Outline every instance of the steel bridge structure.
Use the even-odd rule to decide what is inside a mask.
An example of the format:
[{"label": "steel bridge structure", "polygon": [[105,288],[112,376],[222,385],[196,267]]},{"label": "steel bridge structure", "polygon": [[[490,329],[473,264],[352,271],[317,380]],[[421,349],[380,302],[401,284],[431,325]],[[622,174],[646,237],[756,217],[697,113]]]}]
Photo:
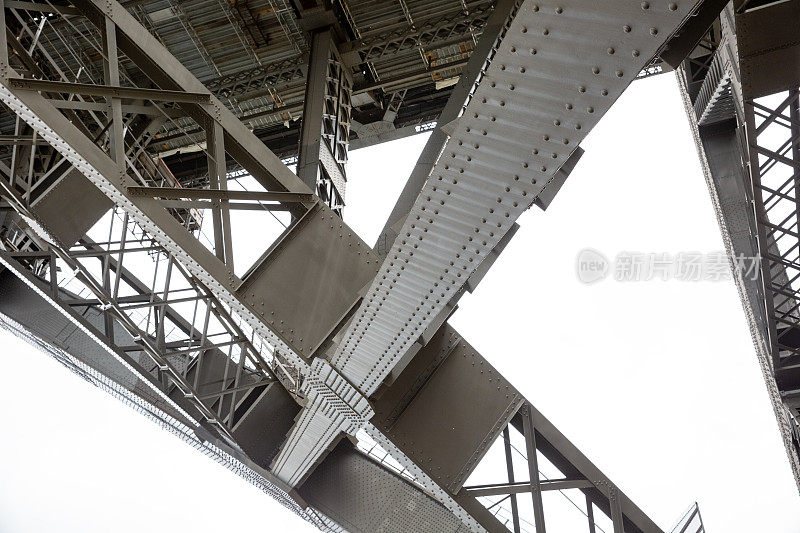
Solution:
[{"label": "steel bridge structure", "polygon": [[[800,188],[800,1],[639,0],[189,0],[0,0],[0,198],[0,323],[255,485],[322,530],[361,532],[547,531],[543,492],[560,491],[583,514],[590,533],[605,519],[613,532],[664,532],[447,322],[462,295],[475,289],[517,229],[516,219],[528,208],[547,209],[583,153],[579,144],[627,87],[641,77],[676,71],[726,246],[731,256],[760,257],[760,269],[752,279],[731,264],[792,468],[800,485],[798,410],[800,406],[800,232],[797,201]],[[341,218],[347,204],[347,151],[429,131],[429,138],[376,244],[365,243]],[[242,265],[235,220],[262,220],[264,244],[253,264]],[[467,480],[495,443],[503,450],[507,467],[494,484],[472,485]],[[696,504],[673,530],[682,533],[704,531]]]}]

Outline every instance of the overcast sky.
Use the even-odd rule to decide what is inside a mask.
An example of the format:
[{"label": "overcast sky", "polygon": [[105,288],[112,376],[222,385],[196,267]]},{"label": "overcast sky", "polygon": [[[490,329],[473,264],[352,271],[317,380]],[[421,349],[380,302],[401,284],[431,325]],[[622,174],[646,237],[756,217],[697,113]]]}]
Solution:
[{"label": "overcast sky", "polygon": [[[521,229],[474,294],[465,297],[451,323],[661,527],[669,528],[692,501],[698,501],[709,533],[749,532],[794,533],[800,530],[800,503],[767,396],[736,291],[732,281],[602,281],[588,286],[576,278],[576,255],[588,246],[611,258],[622,252],[667,253],[723,251],[723,245],[672,74],[634,83],[583,144],[587,152],[546,214],[534,208],[520,219]],[[14,337],[0,331],[0,458],[0,532],[79,531],[304,531],[312,529],[261,492]],[[426,138],[420,136],[351,153],[345,220],[372,245]],[[574,531],[552,519],[547,531]]]}]

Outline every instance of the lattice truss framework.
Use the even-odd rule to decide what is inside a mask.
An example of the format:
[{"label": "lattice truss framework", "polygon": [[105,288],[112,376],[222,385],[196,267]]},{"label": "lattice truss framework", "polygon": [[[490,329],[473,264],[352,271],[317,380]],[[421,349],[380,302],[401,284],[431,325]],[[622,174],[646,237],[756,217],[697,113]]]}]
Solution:
[{"label": "lattice truss framework", "polygon": [[753,340],[795,479],[800,486],[800,439],[798,391],[798,314],[797,285],[800,278],[800,246],[798,219],[798,181],[800,177],[800,77],[797,72],[776,73],[773,68],[776,63],[792,65],[800,55],[795,32],[782,22],[800,15],[800,3],[794,1],[765,6],[763,2],[741,2],[730,3],[699,44],[681,66],[679,78],[712,198],[731,260],[731,266],[749,323]]},{"label": "lattice truss framework", "polygon": [[[596,509],[606,515],[614,532],[661,530],[445,322],[464,290],[472,290],[515,231],[515,219],[532,204],[545,209],[579,156],[578,143],[633,79],[668,69],[659,57],[667,41],[701,4],[690,2],[621,6],[610,19],[598,7],[574,0],[545,11],[535,2],[465,3],[443,15],[414,16],[417,6],[404,2],[401,21],[380,20],[381,31],[359,29],[369,3],[341,3],[353,38],[340,44],[341,63],[356,69],[351,102],[369,92],[378,111],[373,128],[337,109],[335,130],[325,130],[338,164],[345,165],[350,121],[361,140],[397,138],[424,120],[448,118],[429,143],[435,159],[422,162],[425,188],[413,190],[395,234],[379,254],[353,234],[334,211],[342,205],[323,202],[281,160],[245,124],[268,125],[258,113],[280,108],[280,121],[292,121],[286,86],[304,79],[310,42],[300,27],[305,15],[278,2],[266,2],[283,36],[284,58],[269,64],[261,55],[269,26],[259,25],[253,6],[222,7],[243,50],[220,57],[196,19],[209,5],[191,11],[174,2],[126,8],[112,1],[76,0],[68,6],[1,1],[6,33],[0,55],[0,98],[10,111],[0,121],[12,127],[2,165],[2,265],[26,286],[27,298],[44,303],[137,381],[133,390],[112,379],[94,381],[154,413],[192,441],[227,457],[254,482],[323,529],[373,530],[366,513],[349,515],[330,502],[348,495],[331,491],[333,465],[356,464],[355,472],[371,472],[418,504],[416,513],[401,502],[386,510],[399,527],[460,531],[525,530],[516,494],[530,492],[535,530],[545,531],[542,491],[582,491],[579,507],[594,532]],[[487,393],[486,426],[466,427],[458,464],[426,464],[425,456],[442,450],[434,441],[420,448],[408,437],[437,435],[432,427],[415,428],[409,414],[449,387],[450,376],[472,380]],[[253,215],[272,232],[272,243],[248,270],[234,264],[235,219],[242,213]],[[19,325],[10,309],[2,309],[6,326],[33,340],[83,375],[106,376],[100,362],[87,363],[69,346]],[[574,48],[551,39],[595,18],[598,38],[609,40],[578,68],[562,60]],[[491,448],[505,442],[508,482],[476,487],[465,482]],[[452,103],[425,108],[414,103],[418,80],[440,85]],[[509,428],[521,435],[529,481],[514,482]],[[182,56],[169,24],[189,35],[193,52]],[[430,251],[421,243],[426,232],[441,233],[443,246]],[[441,292],[414,312],[420,289]],[[423,70],[405,64],[408,53],[422,59]],[[319,303],[312,309],[294,309],[303,298]],[[489,370],[490,379],[471,373],[476,364]],[[406,123],[399,119],[408,106],[417,118]],[[167,154],[190,145],[188,158]],[[399,288],[394,294],[381,286],[386,278]],[[394,308],[398,324],[380,315]],[[518,139],[541,138],[533,148]],[[321,275],[322,258],[335,258]],[[502,177],[487,179],[487,165]],[[476,257],[460,257],[469,245]],[[375,98],[375,90],[397,89]],[[242,62],[259,63],[248,72]],[[353,449],[343,433],[359,443]]]}]

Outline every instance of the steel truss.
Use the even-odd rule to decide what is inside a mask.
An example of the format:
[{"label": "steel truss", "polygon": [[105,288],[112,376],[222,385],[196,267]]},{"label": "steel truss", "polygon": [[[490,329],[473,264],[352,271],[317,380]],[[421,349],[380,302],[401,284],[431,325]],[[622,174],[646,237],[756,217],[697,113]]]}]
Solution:
[{"label": "steel truss", "polygon": [[[622,501],[627,498],[539,412],[531,404],[524,404],[502,431],[502,438],[508,482],[468,486],[463,487],[467,494],[484,499],[482,503],[516,533],[524,531],[545,532],[546,524],[542,494],[548,491],[558,491],[587,518],[587,528],[590,533],[595,532],[597,527],[594,517],[595,505],[611,518],[614,533],[637,530],[642,523],[636,524],[624,517]],[[518,499],[529,492],[533,508],[534,523],[527,523],[520,516]],[[539,467],[539,454],[562,471],[563,478],[546,478]],[[515,481],[514,462],[514,453],[520,456],[527,466],[528,481]],[[565,491],[580,488],[585,501],[585,507],[579,506]],[[524,452],[512,444],[511,429],[515,430],[524,437]],[[510,517],[502,518],[500,511],[508,511],[510,506]],[[502,496],[494,501],[489,498]]]},{"label": "steel truss", "polygon": [[[355,518],[325,504],[338,496],[317,472],[331,465],[326,455],[378,476],[454,531],[505,531],[505,525],[476,499],[490,491],[531,491],[537,532],[545,530],[542,490],[580,488],[592,504],[611,517],[615,532],[661,530],[446,324],[462,292],[474,288],[515,230],[515,217],[533,204],[546,208],[579,155],[578,143],[626,86],[648,65],[696,6],[687,4],[643,14],[630,40],[637,53],[618,64],[612,47],[592,52],[603,70],[560,81],[578,90],[574,102],[558,103],[557,118],[526,113],[537,51],[547,49],[550,29],[567,32],[598,9],[578,2],[548,15],[551,23],[539,34],[538,4],[512,1],[480,26],[495,31],[475,46],[486,55],[469,62],[475,77],[462,82],[445,123],[425,152],[437,155],[418,174],[379,255],[366,245],[324,203],[221,102],[118,3],[106,0],[76,0],[67,10],[98,30],[71,37],[84,40],[71,49],[92,49],[101,67],[76,58],[77,72],[68,71],[43,48],[36,54],[37,18],[17,3],[0,1],[0,14],[11,13],[32,44],[24,46],[14,34],[0,37],[0,98],[17,117],[10,167],[0,168],[4,213],[0,261],[38,295],[145,382],[150,391],[211,442],[253,461],[252,469],[305,509],[324,508],[318,526],[349,522],[354,530],[370,530],[368,515]],[[453,375],[485,390],[486,408],[452,453],[403,436],[440,437],[420,398],[431,393],[453,403]],[[509,423],[525,435],[529,482],[479,488],[462,486],[490,445]],[[231,209],[286,211],[285,230],[261,259],[240,278],[235,272]],[[199,149],[206,188],[183,188],[168,166],[150,159],[147,147],[166,123]],[[323,95],[322,124],[313,139],[328,139],[331,154],[340,166],[346,159],[350,91],[342,101],[343,66],[325,54],[326,80],[340,85]],[[462,30],[422,25],[392,46],[421,50],[427,43],[443,44]],[[563,471],[564,480],[540,480],[536,450]],[[247,191],[232,191],[231,160],[258,184]],[[57,200],[81,203],[79,220],[67,220]],[[364,455],[348,449],[344,434],[373,443]],[[377,449],[396,466],[397,477],[369,458]],[[552,98],[540,93],[542,109],[567,93],[561,86],[551,86]],[[252,433],[268,419],[285,418],[268,435]],[[325,268],[301,269],[314,252],[326,258]],[[391,98],[385,116],[398,113],[409,94]],[[533,133],[545,142],[533,150],[519,140]],[[603,38],[632,33],[608,22]],[[79,311],[97,313],[98,325],[81,318]],[[365,41],[367,63],[381,59]],[[492,378],[475,371],[469,360],[485,366]],[[211,212],[211,236],[203,227],[206,212]],[[82,71],[91,72],[91,83],[77,82]],[[398,499],[402,520],[414,520]],[[315,303],[308,309],[295,309],[304,298]],[[261,446],[268,439],[277,440],[268,454]],[[440,454],[436,465],[424,462],[430,453]],[[332,100],[348,109],[327,110]],[[553,57],[570,52],[554,48]]]},{"label": "steel truss", "polygon": [[[681,68],[679,77],[712,197],[731,262],[731,266],[749,323],[753,340],[793,473],[800,488],[800,434],[798,424],[800,388],[798,290],[797,284],[800,277],[800,236],[798,232],[798,185],[800,178],[800,76],[790,72],[782,76],[767,70],[776,54],[790,62],[800,54],[786,21],[800,14],[800,2],[790,1],[766,7],[750,2],[731,2]],[[752,271],[745,262],[756,257],[757,267]]]},{"label": "steel truss", "polygon": [[[53,304],[66,310],[93,308],[102,310],[105,328],[99,332],[124,359],[136,363],[137,368],[164,394],[183,398],[202,416],[202,420],[232,441],[231,431],[248,413],[237,411],[254,391],[262,390],[275,381],[277,375],[291,393],[297,390],[299,374],[256,335],[203,285],[186,271],[167,250],[160,246],[134,222],[114,209],[108,225],[109,241],[97,242],[86,236],[69,249],[39,239],[37,250],[0,252],[4,264],[32,284],[47,284]],[[152,283],[146,285],[126,267],[127,262],[140,273],[149,266],[152,273]],[[123,330],[132,343],[117,342]]]},{"label": "steel truss", "polygon": [[[165,9],[155,2],[132,4],[131,11],[138,21],[179,57],[236,116],[256,129],[261,137],[284,156],[296,156],[299,119],[302,115],[308,43],[298,21],[312,16],[282,1],[269,3],[290,50],[280,48],[282,39],[275,35],[266,45],[253,47],[251,33],[263,31],[266,23],[263,16],[250,27],[242,27],[241,11],[220,3],[225,19],[215,31],[219,32],[226,23],[231,27],[224,39],[236,42],[214,47],[206,46],[209,30],[206,2],[200,9],[185,9],[173,1]],[[370,61],[361,61],[360,52],[352,52],[346,66],[357,78],[356,89],[360,96],[360,121],[379,119],[384,103],[394,91],[415,87],[416,93],[407,111],[398,120],[400,126],[412,126],[436,117],[438,108],[446,101],[447,89],[433,95],[434,81],[458,75],[465,56],[448,58],[453,49],[469,49],[480,32],[480,22],[469,22],[490,12],[493,4],[485,0],[467,2],[468,10],[461,9],[459,1],[439,0],[446,7],[396,27],[393,31],[402,33],[436,26],[441,35],[446,26],[450,41],[432,40],[411,48],[401,47],[385,54],[375,70]],[[102,76],[102,67],[94,60],[98,57],[92,46],[86,46],[85,36],[91,32],[91,24],[73,7],[40,3],[10,1],[10,20],[34,18],[42,11],[50,17],[41,20],[41,29],[34,27],[8,38],[32,41],[36,53],[48,55],[56,66],[75,80],[95,80]],[[159,125],[158,144],[143,143],[149,153],[167,156],[182,151],[182,161],[205,140],[202,130],[180,116]],[[369,15],[358,12],[352,18],[346,1],[332,6],[343,23],[336,31],[359,40],[361,26],[370,21]],[[245,53],[231,69],[230,64],[242,48]],[[374,32],[366,31],[367,39],[376,45]],[[385,94],[381,87],[392,87]],[[192,57],[192,50],[200,57]]]},{"label": "steel truss", "polygon": [[[233,292],[240,282],[233,274],[225,241],[225,204],[214,209],[214,230],[216,259],[157,201],[129,194],[128,187],[137,183],[150,187],[160,185],[158,180],[150,179],[125,156],[123,149],[126,145],[120,102],[112,97],[108,123],[97,120],[109,134],[101,145],[74,126],[43,96],[28,90],[11,87],[6,77],[0,92],[4,102],[27,121],[41,135],[90,180],[124,209],[130,221],[136,223],[148,237],[162,246],[168,259],[185,267],[185,277],[208,289],[235,319],[251,326],[251,342],[261,347],[269,344],[285,358],[284,365],[304,378],[310,374],[311,369],[282,339],[283,329],[276,335],[259,319],[250,304],[243,306]],[[213,133],[215,141],[208,145],[209,171],[217,174],[222,184],[223,174],[219,171],[222,152],[220,142],[224,139],[224,147],[254,177],[273,190],[287,190],[304,194],[310,191],[271,154],[225,109],[212,96],[208,107],[186,106],[185,110]],[[103,29],[106,42],[104,50],[115,49],[118,37],[128,57],[137,57],[150,75],[163,85],[203,92],[203,88],[150,37],[143,35],[141,29],[120,5],[88,2],[81,7]],[[38,216],[23,209],[25,202],[15,201],[19,214],[32,220],[39,236],[46,242],[59,243],[55,234]],[[161,372],[169,372],[170,383],[183,385],[182,395],[199,399],[181,379],[180,372],[159,360]],[[224,423],[199,401],[197,406],[215,428],[225,434]],[[117,53],[106,51],[106,58],[109,65],[109,85],[116,85],[113,72]],[[94,296],[110,309],[113,304],[96,288]],[[5,61],[2,74],[13,78],[19,77]],[[294,211],[298,216],[306,212],[312,203]],[[118,308],[116,319],[125,320],[124,311]],[[460,507],[449,499],[450,508],[456,511]],[[84,275],[89,284],[97,283]],[[67,262],[68,254],[58,258]],[[469,515],[463,512],[462,516],[469,521]],[[14,193],[10,182],[8,193]],[[154,349],[152,357],[159,359]],[[168,291],[169,283],[162,291]]]}]

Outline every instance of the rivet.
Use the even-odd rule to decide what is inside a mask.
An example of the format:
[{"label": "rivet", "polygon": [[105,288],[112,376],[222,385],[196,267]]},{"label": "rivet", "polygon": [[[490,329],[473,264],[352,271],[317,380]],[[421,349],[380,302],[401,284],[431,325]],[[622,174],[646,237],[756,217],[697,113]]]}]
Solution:
[{"label": "rivet", "polygon": [[674,11],[677,10],[677,4],[673,2],[668,5],[668,7],[670,11]]},{"label": "rivet", "polygon": [[635,57],[639,57],[640,53],[638,50],[633,50],[632,54],[634,58]]},{"label": "rivet", "polygon": [[644,11],[645,10],[649,9],[650,5],[648,1],[647,3],[646,1],[641,3],[641,7]]},{"label": "rivet", "polygon": [[658,34],[658,29],[654,27],[650,29],[650,34],[654,36]]},{"label": "rivet", "polygon": [[631,31],[631,27],[628,25],[624,25],[623,27],[623,31],[626,33],[630,33]]}]

